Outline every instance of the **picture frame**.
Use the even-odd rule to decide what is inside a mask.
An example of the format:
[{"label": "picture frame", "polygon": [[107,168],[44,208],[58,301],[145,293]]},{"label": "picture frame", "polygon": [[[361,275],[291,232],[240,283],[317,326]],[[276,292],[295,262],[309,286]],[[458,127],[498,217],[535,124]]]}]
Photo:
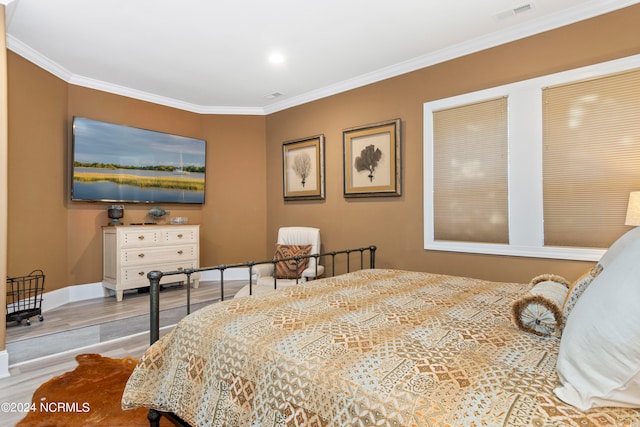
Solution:
[{"label": "picture frame", "polygon": [[344,156],[343,160],[344,172],[344,197],[398,196],[402,195],[401,186],[401,119],[394,119],[388,121],[350,128],[343,131]]},{"label": "picture frame", "polygon": [[323,200],[325,197],[325,154],[324,149],[325,141],[324,134],[309,137],[286,142],[282,145],[283,171],[283,195],[285,201],[300,200]]}]

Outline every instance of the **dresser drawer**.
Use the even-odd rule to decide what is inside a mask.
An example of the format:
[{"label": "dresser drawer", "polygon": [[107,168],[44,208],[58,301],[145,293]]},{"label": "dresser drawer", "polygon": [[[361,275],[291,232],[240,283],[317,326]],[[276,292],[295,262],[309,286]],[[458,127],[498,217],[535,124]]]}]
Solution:
[{"label": "dresser drawer", "polygon": [[121,248],[133,247],[152,246],[160,244],[163,240],[163,235],[162,231],[150,228],[141,228],[129,231],[129,230],[121,232],[120,241]]},{"label": "dresser drawer", "polygon": [[[157,270],[165,272],[172,271],[179,271],[188,268],[195,268],[195,262],[185,262],[183,263],[177,262],[168,264],[148,266],[139,266],[123,267],[121,270],[121,283],[124,289],[135,287],[140,287],[149,286],[149,281],[146,275],[151,271]],[[162,278],[161,283],[166,283],[186,281],[186,275],[173,275]],[[194,280],[199,278],[199,273],[195,273],[191,276],[193,281]]]},{"label": "dresser drawer", "polygon": [[186,260],[193,262],[198,257],[198,249],[196,244],[182,245],[160,247],[144,247],[123,249],[120,254],[121,256],[121,265],[126,266],[135,265],[154,264],[172,262],[179,262]]},{"label": "dresser drawer", "polygon": [[176,227],[176,228],[163,231],[163,236],[162,236],[164,244],[175,244],[190,243],[194,243],[198,241],[198,230],[191,227]]}]

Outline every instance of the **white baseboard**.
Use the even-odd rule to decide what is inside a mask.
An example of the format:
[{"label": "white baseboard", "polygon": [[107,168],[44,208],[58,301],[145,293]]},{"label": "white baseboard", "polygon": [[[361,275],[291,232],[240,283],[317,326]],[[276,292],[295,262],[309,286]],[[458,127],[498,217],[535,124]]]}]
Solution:
[{"label": "white baseboard", "polygon": [[[234,268],[228,268],[224,270],[224,276],[225,280],[249,280],[249,269],[244,267],[238,267]],[[208,271],[202,271],[200,281],[216,281],[220,280],[220,270],[210,270]]]},{"label": "white baseboard", "polygon": [[104,289],[102,286],[102,282],[71,286],[44,293],[42,303],[42,311],[45,312],[53,309],[70,302],[82,301],[89,299],[99,298],[104,296]]},{"label": "white baseboard", "polygon": [[6,350],[2,350],[1,352],[0,350],[0,378],[10,377],[9,370],[9,355],[7,351]]},{"label": "white baseboard", "polygon": [[[44,293],[42,303],[42,311],[45,312],[53,309],[68,303],[103,297],[104,295],[104,289],[101,282],[71,286]],[[249,280],[249,272],[248,268],[229,268],[224,270],[224,280]],[[220,270],[210,270],[208,271],[202,271],[200,281],[215,281],[220,280]]]}]

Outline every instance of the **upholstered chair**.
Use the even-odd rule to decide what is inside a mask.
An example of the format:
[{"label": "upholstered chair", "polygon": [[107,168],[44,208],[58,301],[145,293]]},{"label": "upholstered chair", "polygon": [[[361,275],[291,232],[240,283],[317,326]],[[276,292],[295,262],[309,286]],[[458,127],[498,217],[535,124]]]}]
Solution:
[{"label": "upholstered chair", "polygon": [[[274,263],[262,264],[258,264],[253,267],[254,280],[252,290],[252,295],[260,295],[274,290],[274,283],[276,288],[282,288],[315,279],[323,275],[324,271],[324,266],[318,264],[316,258],[312,257],[308,259],[308,265],[300,272],[293,272],[293,278],[283,278],[282,273]],[[301,247],[310,246],[309,254],[319,254],[321,246],[320,231],[318,228],[306,227],[283,227],[279,229],[276,245],[276,252],[274,258],[282,258],[295,255],[295,249]],[[247,285],[236,293],[236,297],[249,295],[249,285]],[[295,268],[295,261],[290,261],[289,266]],[[296,281],[296,274],[298,277]]]}]

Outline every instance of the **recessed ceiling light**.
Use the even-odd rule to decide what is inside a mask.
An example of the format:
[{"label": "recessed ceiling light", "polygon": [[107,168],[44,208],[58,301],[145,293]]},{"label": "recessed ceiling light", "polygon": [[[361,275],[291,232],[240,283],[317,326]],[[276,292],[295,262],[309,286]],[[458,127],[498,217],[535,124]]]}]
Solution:
[{"label": "recessed ceiling light", "polygon": [[281,53],[275,52],[271,54],[270,54],[268,58],[270,63],[277,64],[283,63],[285,59],[283,55]]}]

